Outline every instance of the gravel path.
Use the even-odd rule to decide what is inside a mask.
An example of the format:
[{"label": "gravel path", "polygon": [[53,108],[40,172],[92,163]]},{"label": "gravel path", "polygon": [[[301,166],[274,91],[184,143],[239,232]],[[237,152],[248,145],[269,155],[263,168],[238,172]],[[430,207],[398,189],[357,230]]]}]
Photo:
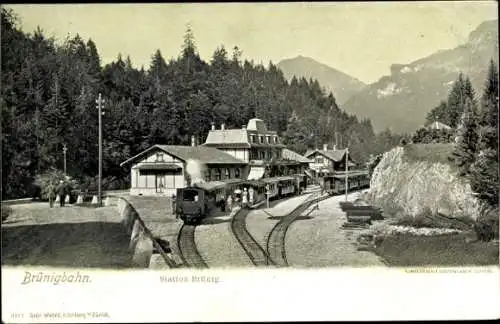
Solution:
[{"label": "gravel path", "polygon": [[[289,228],[286,237],[286,252],[289,265],[293,267],[315,267],[348,266],[358,267],[369,266],[384,266],[380,258],[371,252],[361,251],[357,251],[355,244],[356,234],[357,230],[345,230],[341,228],[342,224],[347,221],[345,215],[340,208],[339,202],[345,200],[345,196],[341,195],[327,199],[319,203],[319,210],[314,210],[310,215],[310,219],[299,220],[293,223]],[[348,196],[348,200],[353,201],[360,193],[353,193]]]},{"label": "gravel path", "polygon": [[129,249],[130,236],[123,231],[118,213],[114,207],[91,208],[71,206],[49,208],[48,203],[31,203],[12,206],[13,212],[9,219],[2,224],[2,265],[35,265],[73,267],[127,268],[132,266],[132,253]]}]

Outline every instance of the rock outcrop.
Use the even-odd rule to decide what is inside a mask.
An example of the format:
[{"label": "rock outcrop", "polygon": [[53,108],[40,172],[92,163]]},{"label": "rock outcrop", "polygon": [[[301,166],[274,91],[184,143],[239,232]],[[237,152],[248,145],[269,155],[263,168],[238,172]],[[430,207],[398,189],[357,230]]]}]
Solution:
[{"label": "rock outcrop", "polygon": [[468,181],[457,176],[450,164],[422,159],[421,160],[409,158],[405,152],[406,148],[397,147],[383,155],[382,159],[375,169],[371,179],[370,189],[365,198],[373,204],[383,208],[388,216],[399,217],[416,216],[428,208],[433,212],[455,218],[466,217],[477,219],[480,213],[480,203],[474,196]]}]

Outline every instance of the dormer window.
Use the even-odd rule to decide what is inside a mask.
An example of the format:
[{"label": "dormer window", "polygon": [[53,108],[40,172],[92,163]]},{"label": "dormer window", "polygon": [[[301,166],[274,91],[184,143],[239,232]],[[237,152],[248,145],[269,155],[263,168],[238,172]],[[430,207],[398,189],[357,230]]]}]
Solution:
[{"label": "dormer window", "polygon": [[156,156],[156,161],[159,162],[163,162],[164,160],[163,153],[157,153]]}]

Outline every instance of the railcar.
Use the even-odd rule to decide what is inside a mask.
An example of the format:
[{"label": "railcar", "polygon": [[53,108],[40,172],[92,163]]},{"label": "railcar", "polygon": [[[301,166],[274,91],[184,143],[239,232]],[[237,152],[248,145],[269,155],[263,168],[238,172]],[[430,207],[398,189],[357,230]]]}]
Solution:
[{"label": "railcar", "polygon": [[339,172],[332,175],[327,175],[322,178],[322,185],[323,189],[331,195],[335,195],[345,193],[346,190],[345,185],[346,175],[348,178],[347,184],[348,186],[347,191],[351,191],[363,189],[369,187],[369,180],[367,172],[363,171],[351,171],[347,173],[343,172]]}]

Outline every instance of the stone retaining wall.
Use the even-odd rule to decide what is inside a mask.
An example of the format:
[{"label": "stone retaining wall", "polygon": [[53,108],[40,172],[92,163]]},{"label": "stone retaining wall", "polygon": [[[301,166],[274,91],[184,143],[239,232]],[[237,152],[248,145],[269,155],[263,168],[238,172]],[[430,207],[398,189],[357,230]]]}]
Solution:
[{"label": "stone retaining wall", "polygon": [[133,252],[134,250],[133,261],[134,266],[142,268],[148,268],[155,248],[159,253],[165,262],[166,267],[172,268],[176,266],[175,262],[167,254],[155,239],[150,230],[145,225],[139,214],[131,204],[124,197],[109,196],[108,204],[111,206],[116,206],[118,212],[121,218],[121,222],[126,232],[131,235],[130,240],[130,248]]}]

